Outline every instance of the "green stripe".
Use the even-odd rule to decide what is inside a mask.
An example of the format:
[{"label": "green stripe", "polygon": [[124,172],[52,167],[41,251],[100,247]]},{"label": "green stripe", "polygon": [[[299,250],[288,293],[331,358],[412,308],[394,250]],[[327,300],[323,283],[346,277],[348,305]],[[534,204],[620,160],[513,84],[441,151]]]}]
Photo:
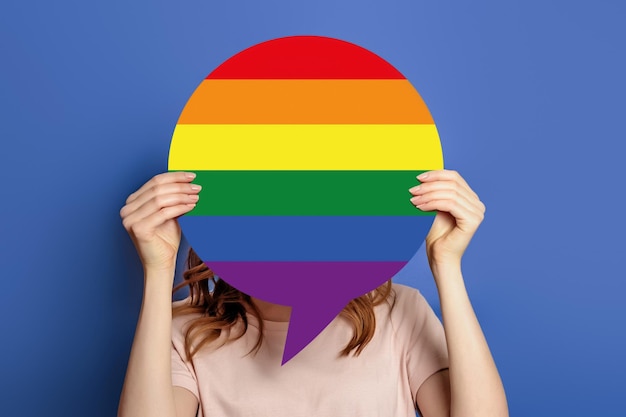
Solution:
[{"label": "green stripe", "polygon": [[193,182],[202,185],[198,205],[187,215],[228,215],[243,216],[266,215],[283,216],[287,215],[310,216],[344,216],[372,215],[379,216],[434,215],[434,212],[424,212],[415,208],[409,200],[412,196],[407,190],[420,183],[415,177],[425,171],[193,171],[198,175]]}]

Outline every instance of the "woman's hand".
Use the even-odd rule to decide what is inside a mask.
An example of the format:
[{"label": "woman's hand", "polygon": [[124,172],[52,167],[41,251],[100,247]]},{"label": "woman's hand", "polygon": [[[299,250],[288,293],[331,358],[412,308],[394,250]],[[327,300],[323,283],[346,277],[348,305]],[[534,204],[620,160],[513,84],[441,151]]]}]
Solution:
[{"label": "woman's hand", "polygon": [[417,177],[421,184],[408,190],[414,196],[410,200],[416,207],[424,211],[438,210],[434,222],[426,239],[426,250],[431,268],[447,265],[460,266],[461,258],[476,230],[484,218],[485,206],[465,181],[457,172],[448,170],[428,171]]},{"label": "woman's hand", "polygon": [[123,225],[130,235],[136,247],[145,270],[172,270],[175,266],[177,252],[180,244],[181,232],[180,227],[176,219],[194,208],[199,198],[198,194],[201,186],[189,183],[196,177],[194,173],[180,172],[167,172],[155,176],[146,183],[138,190],[129,196],[124,207],[120,211]]}]

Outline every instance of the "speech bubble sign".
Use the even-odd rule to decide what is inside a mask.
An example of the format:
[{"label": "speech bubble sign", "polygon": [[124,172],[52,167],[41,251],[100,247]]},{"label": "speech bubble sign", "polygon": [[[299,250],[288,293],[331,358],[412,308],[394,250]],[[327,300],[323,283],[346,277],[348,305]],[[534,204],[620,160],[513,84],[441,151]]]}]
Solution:
[{"label": "speech bubble sign", "polygon": [[231,57],[207,76],[194,92],[180,115],[171,141],[168,170],[196,172],[195,182],[203,186],[197,206],[179,220],[184,235],[204,262],[220,278],[241,291],[265,301],[293,307],[283,357],[283,365],[309,344],[351,300],[375,289],[396,274],[418,250],[432,224],[434,213],[421,212],[410,203],[408,189],[418,183],[416,176],[425,171],[444,168],[438,131],[423,100],[407,79],[384,59],[361,47],[341,40],[315,36],[293,36],[260,43]]}]

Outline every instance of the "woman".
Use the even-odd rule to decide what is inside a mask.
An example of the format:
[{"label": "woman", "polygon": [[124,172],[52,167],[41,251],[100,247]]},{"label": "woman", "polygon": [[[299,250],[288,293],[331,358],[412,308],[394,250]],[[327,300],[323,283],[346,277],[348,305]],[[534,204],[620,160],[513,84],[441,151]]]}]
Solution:
[{"label": "woman", "polygon": [[[192,184],[193,173],[173,172],[157,175],[129,197],[119,214],[137,249],[144,268],[144,296],[118,411],[119,416],[211,417],[219,412],[240,416],[321,415],[388,416],[409,415],[404,404],[411,404],[424,417],[503,417],[508,416],[507,402],[501,380],[466,292],[461,271],[461,258],[484,215],[485,207],[461,176],[452,170],[429,171],[419,176],[420,184],[410,189],[412,203],[422,211],[438,211],[426,241],[428,260],[438,288],[444,325],[438,322],[417,291],[394,285],[399,306],[385,307],[389,292],[382,287],[369,297],[378,325],[371,340],[363,339],[342,355],[330,354],[321,346],[308,347],[282,368],[267,364],[274,342],[285,339],[271,334],[275,330],[283,331],[289,318],[289,308],[244,296],[238,304],[246,310],[234,324],[231,332],[213,333],[216,346],[204,345],[208,349],[192,351],[185,336],[181,316],[172,317],[171,292],[181,232],[176,219],[192,209],[199,198],[200,187]],[[317,337],[330,341],[345,322],[344,317]],[[249,349],[249,355],[224,356],[241,347]],[[390,385],[384,379],[398,369],[401,377]],[[405,351],[400,357],[390,350],[381,353],[381,347]],[[352,377],[354,382],[348,386],[337,381]],[[255,333],[258,344],[252,343],[248,335]],[[209,271],[203,270],[205,279],[212,277]],[[297,361],[301,355],[313,362]],[[255,377],[258,385],[246,386]],[[368,377],[359,377],[367,367]],[[333,388],[324,392],[324,382]],[[387,395],[385,390],[393,391],[397,397]],[[378,363],[390,364],[383,370]],[[290,380],[284,375],[298,375]],[[229,391],[220,391],[225,385]]]}]

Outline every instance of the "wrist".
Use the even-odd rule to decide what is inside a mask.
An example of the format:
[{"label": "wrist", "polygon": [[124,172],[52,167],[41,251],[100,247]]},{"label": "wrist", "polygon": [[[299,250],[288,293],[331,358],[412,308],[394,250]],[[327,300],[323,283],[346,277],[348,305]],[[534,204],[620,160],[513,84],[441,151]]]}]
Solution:
[{"label": "wrist", "polygon": [[175,267],[168,268],[164,267],[162,268],[144,268],[144,289],[156,289],[160,291],[160,289],[165,288],[171,291],[174,283]]},{"label": "wrist", "polygon": [[461,267],[460,259],[458,262],[451,262],[431,263],[430,267],[433,277],[438,288],[441,288],[442,285],[455,285],[459,283],[464,285]]},{"label": "wrist", "polygon": [[176,266],[175,262],[166,262],[168,263],[149,264],[143,263],[144,276],[148,275],[156,275],[175,274]]},{"label": "wrist", "polygon": [[445,275],[452,274],[461,274],[461,259],[456,259],[434,260],[429,260],[429,265],[432,272],[436,279],[438,275],[445,274]]}]

